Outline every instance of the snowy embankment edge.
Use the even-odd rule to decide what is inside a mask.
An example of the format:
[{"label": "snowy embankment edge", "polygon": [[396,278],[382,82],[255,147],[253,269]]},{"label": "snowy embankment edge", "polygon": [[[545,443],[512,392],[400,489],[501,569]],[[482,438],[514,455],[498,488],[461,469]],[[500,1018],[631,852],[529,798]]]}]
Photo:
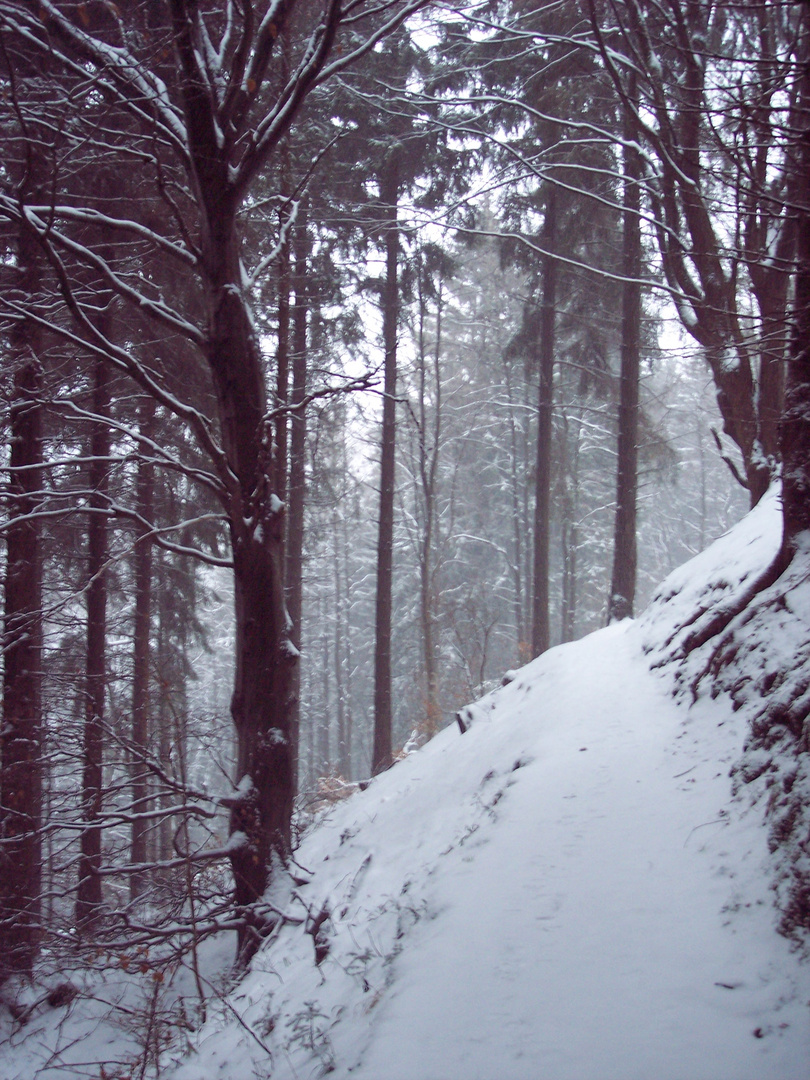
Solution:
[{"label": "snowy embankment edge", "polygon": [[[732,768],[733,790],[764,810],[772,860],[772,885],[780,918],[780,930],[805,952],[810,948],[810,677],[810,551],[799,550],[786,570],[773,582],[767,573],[778,557],[781,541],[780,485],[774,484],[758,505],[739,524],[664,580],[638,622],[651,665],[669,681],[672,694],[688,707],[709,698],[741,715],[747,733],[737,761]],[[732,613],[728,619],[719,618],[721,629],[690,649],[687,645],[718,612]]]}]

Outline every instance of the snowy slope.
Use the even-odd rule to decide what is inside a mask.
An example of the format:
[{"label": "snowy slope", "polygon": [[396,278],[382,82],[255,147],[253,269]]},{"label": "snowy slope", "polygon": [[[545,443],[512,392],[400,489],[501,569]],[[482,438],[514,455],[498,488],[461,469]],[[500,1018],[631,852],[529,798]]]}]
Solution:
[{"label": "snowy slope", "polygon": [[[296,852],[307,885],[277,884],[272,900],[289,920],[256,956],[251,972],[227,998],[213,990],[233,941],[207,942],[201,957],[211,990],[207,1023],[196,1033],[176,1023],[196,1015],[194,981],[186,969],[159,986],[149,965],[120,970],[103,955],[97,971],[61,971],[80,991],[66,1006],[39,1007],[22,1028],[0,1011],[0,1080],[158,1077],[162,1080],[301,1080],[328,1074],[343,1080],[810,1080],[810,968],[799,949],[777,934],[772,884],[787,881],[783,847],[769,855],[764,806],[777,806],[788,772],[771,754],[768,774],[732,794],[729,770],[740,758],[762,669],[804,661],[810,616],[810,585],[799,583],[781,607],[765,606],[766,620],[744,625],[754,652],[739,649],[729,668],[738,710],[705,679],[694,695],[688,689],[707,661],[701,651],[679,660],[685,635],[746,590],[768,564],[779,543],[778,505],[773,493],[732,532],[666,580],[642,617],[553,650],[516,673],[513,680],[471,707],[473,722],[464,735],[456,725],[329,812]],[[176,1036],[153,1066],[171,1022]],[[748,747],[742,771],[762,751]],[[788,862],[794,877],[805,865],[797,858]]]},{"label": "snowy slope", "polygon": [[[790,1080],[810,1077],[810,969],[776,932],[763,812],[731,797],[729,770],[743,746],[742,720],[723,699],[700,698],[690,710],[671,697],[670,675],[651,672],[646,654],[672,637],[691,604],[721,567],[731,586],[766,563],[778,535],[773,503],[662,588],[648,615],[554,650],[517,672],[513,681],[476,704],[472,727],[463,736],[455,725],[330,813],[296,853],[311,881],[274,900],[293,920],[260,952],[249,975],[226,1003],[220,1003],[173,1076],[174,1080],[259,1077],[287,1080],[324,1075],[372,1080]],[[329,951],[317,965],[312,920],[324,912],[318,944]]]}]

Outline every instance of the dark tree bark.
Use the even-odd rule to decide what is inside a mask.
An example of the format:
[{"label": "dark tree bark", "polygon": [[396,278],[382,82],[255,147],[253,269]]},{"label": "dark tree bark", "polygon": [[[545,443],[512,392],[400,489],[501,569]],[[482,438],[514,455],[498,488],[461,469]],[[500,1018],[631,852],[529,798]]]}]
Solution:
[{"label": "dark tree bark", "polygon": [[234,563],[236,630],[236,665],[232,713],[237,733],[239,793],[231,810],[231,832],[238,838],[231,848],[236,903],[248,920],[240,939],[240,957],[244,963],[256,945],[261,926],[251,925],[254,917],[248,909],[263,895],[274,851],[282,860],[289,851],[294,780],[291,733],[296,653],[290,646],[284,590],[284,506],[271,487],[274,465],[264,434],[265,396],[262,359],[242,289],[235,207],[229,207],[228,194],[214,183],[208,191],[204,256],[209,326],[208,357],[218,399],[226,457],[239,483],[231,497],[230,529]]},{"label": "dark tree bark", "polygon": [[[135,600],[133,648],[132,711],[132,810],[135,815],[144,814],[149,808],[149,772],[146,762],[149,751],[149,735],[151,664],[150,655],[152,612],[153,539],[149,531],[154,518],[155,477],[151,445],[155,432],[155,403],[152,397],[144,399],[140,409],[139,426],[142,442],[136,485],[136,510],[142,521],[134,551],[134,574]],[[132,824],[131,843],[131,862],[136,866],[146,863],[149,822],[136,817]],[[135,901],[146,889],[146,874],[137,872],[130,875],[130,898]]]},{"label": "dark tree bark", "polygon": [[[442,343],[443,281],[440,275],[437,288],[435,343],[432,358],[428,359],[424,337],[424,323],[427,312],[427,301],[420,281],[419,311],[418,386],[418,469],[424,516],[424,525],[419,547],[420,612],[425,680],[425,717],[421,734],[430,739],[437,733],[441,725],[441,708],[439,700],[439,673],[435,634],[437,598],[434,582],[434,533],[436,526],[437,480],[442,429],[442,390],[440,364]],[[428,365],[431,369],[435,397],[433,417],[428,416]]]},{"label": "dark tree bark", "polygon": [[579,511],[579,458],[581,418],[576,416],[573,434],[570,433],[569,417],[564,409],[561,419],[560,484],[562,508],[561,543],[563,564],[560,624],[562,642],[574,641],[577,610],[577,578],[579,543],[578,521]]},{"label": "dark tree bark", "polygon": [[[308,315],[309,296],[307,287],[310,246],[307,205],[302,202],[299,207],[293,242],[294,265],[293,272],[292,347],[292,375],[290,429],[290,454],[286,562],[286,593],[291,625],[291,643],[299,652],[302,646],[301,629],[303,605],[303,560],[304,516],[306,500],[306,437],[307,433],[305,401],[307,391]],[[300,668],[296,666],[294,694],[291,709],[291,737],[293,760],[298,762],[300,737]]]},{"label": "dark tree bark", "polygon": [[[336,544],[333,556],[333,578],[335,593],[334,641],[333,645],[337,730],[336,764],[339,775],[346,780],[350,779],[349,735],[347,721],[346,694],[344,663],[345,652],[344,601],[341,574],[341,555]],[[336,511],[333,520],[334,537],[337,541],[339,524]]]},{"label": "dark tree bark", "polygon": [[[328,777],[331,773],[331,766],[330,733],[332,711],[331,704],[331,672],[332,668],[330,654],[331,642],[329,632],[325,628],[321,637],[321,657],[320,662],[322,711],[320,715],[317,731],[317,751],[318,773],[319,777]],[[321,617],[321,624],[326,628],[327,618]],[[324,600],[324,609],[328,610],[328,600]]]},{"label": "dark tree bark", "polygon": [[[278,269],[276,381],[275,402],[278,414],[275,426],[275,445],[274,454],[275,476],[274,482],[276,494],[281,501],[287,503],[288,471],[289,419],[287,409],[289,404],[290,382],[290,347],[292,276],[290,240],[288,234],[280,247]],[[281,232],[287,231],[286,210],[280,218]]]},{"label": "dark tree bark", "polygon": [[[351,691],[352,653],[351,610],[351,576],[349,567],[351,544],[348,533],[347,514],[340,512],[336,510],[334,524],[335,547],[334,556],[334,573],[336,604],[335,637],[335,671],[338,706],[338,740],[337,757],[339,774],[347,781],[352,779],[352,757],[353,715]],[[344,474],[349,476],[349,455],[344,431],[341,441],[341,463]]]},{"label": "dark tree bark", "polygon": [[399,174],[396,160],[392,157],[380,177],[380,192],[382,208],[386,221],[385,234],[386,268],[382,291],[384,362],[384,394],[381,438],[380,503],[377,554],[377,572],[375,622],[374,738],[373,743],[372,770],[375,774],[388,767],[392,760],[392,700],[391,647],[392,625],[393,544],[396,435],[397,341],[399,309],[399,290],[398,271],[399,237],[398,222]]},{"label": "dark tree bark", "polygon": [[784,413],[781,421],[783,532],[780,560],[784,568],[799,549],[807,550],[807,540],[810,533],[810,17],[805,4],[802,19],[802,45],[800,50],[801,80],[799,123],[793,160],[795,179],[794,197],[797,241],[792,332],[786,384]]},{"label": "dark tree bark", "polygon": [[100,878],[102,830],[99,820],[102,804],[103,780],[103,735],[106,687],[106,621],[107,599],[106,566],[108,555],[107,521],[104,514],[107,509],[107,486],[110,446],[110,427],[103,421],[109,410],[110,401],[108,365],[99,360],[96,364],[90,454],[90,513],[88,523],[88,548],[87,625],[82,790],[82,819],[84,826],[81,834],[76,903],[76,922],[79,929],[91,929],[102,905],[102,883]]},{"label": "dark tree bark", "polygon": [[[635,147],[635,127],[632,114],[626,113],[625,120],[623,245],[622,271],[624,279],[622,291],[621,364],[617,459],[617,489],[612,577],[608,609],[608,623],[633,616],[636,585],[637,555],[636,527],[637,513],[638,433],[641,308],[641,264],[640,195],[641,159]],[[636,98],[634,79],[627,92],[634,103]]]},{"label": "dark tree bark", "polygon": [[[40,350],[41,334],[25,319],[11,329],[11,362],[15,365],[9,413],[10,458],[7,506],[10,523],[6,530],[6,566],[4,635],[3,718],[0,734],[0,934],[0,984],[11,974],[31,976],[38,949],[42,860],[41,825],[42,803],[42,560],[40,524],[34,517],[40,502],[42,486],[42,426]],[[20,238],[18,287],[23,295],[32,295],[40,282],[35,238],[23,227]]]},{"label": "dark tree bark", "polygon": [[535,521],[533,566],[532,652],[535,657],[548,650],[550,643],[549,601],[549,576],[551,472],[553,421],[553,388],[555,336],[557,262],[554,256],[557,230],[557,193],[554,185],[549,185],[542,236],[543,260],[543,288],[539,335],[539,371],[538,418],[535,493]]}]

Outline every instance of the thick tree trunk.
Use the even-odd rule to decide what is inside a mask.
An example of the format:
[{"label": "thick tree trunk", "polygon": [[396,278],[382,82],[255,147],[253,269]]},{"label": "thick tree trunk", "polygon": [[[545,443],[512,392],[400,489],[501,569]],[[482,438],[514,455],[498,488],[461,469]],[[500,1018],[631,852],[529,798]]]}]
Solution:
[{"label": "thick tree trunk", "polygon": [[[238,738],[238,794],[231,811],[231,860],[235,877],[237,905],[244,910],[261,898],[267,884],[274,853],[282,862],[289,852],[293,793],[293,764],[290,742],[292,679],[296,655],[289,649],[283,593],[283,518],[280,512],[265,517],[265,527],[272,530],[269,541],[255,535],[239,539],[235,546],[236,633],[236,672],[232,711]],[[242,948],[251,951],[250,933],[242,934]],[[260,930],[246,910],[249,924]]]},{"label": "thick tree trunk", "polygon": [[781,430],[783,469],[782,499],[783,513],[782,565],[786,566],[799,548],[807,551],[810,544],[810,16],[805,8],[802,23],[803,42],[800,122],[802,126],[795,157],[795,193],[797,240],[793,325]]},{"label": "thick tree trunk", "polygon": [[[149,774],[146,761],[149,751],[150,680],[150,662],[153,544],[147,525],[141,525],[134,553],[135,601],[133,646],[132,715],[132,810],[135,815],[143,814],[148,810],[149,792]],[[145,522],[152,523],[154,516],[154,467],[150,460],[141,459],[138,469],[136,499],[137,512]],[[155,417],[155,401],[150,396],[141,404],[139,426],[144,442],[140,450],[143,455],[151,457],[152,452],[148,444],[154,439]],[[133,820],[131,835],[131,862],[136,866],[147,861],[148,820]],[[146,889],[145,873],[133,873],[130,877],[130,898],[135,901]]]},{"label": "thick tree trunk", "polygon": [[100,360],[96,362],[93,410],[96,418],[92,423],[90,478],[91,495],[88,528],[88,563],[85,710],[83,750],[82,817],[85,826],[81,834],[76,905],[76,924],[81,929],[91,929],[102,905],[102,885],[100,875],[102,830],[99,821],[102,803],[103,777],[103,732],[106,686],[106,615],[107,599],[106,566],[108,555],[107,524],[104,512],[107,508],[107,483],[110,447],[110,429],[105,420],[109,410],[109,369],[106,363]]},{"label": "thick tree trunk", "polygon": [[[641,273],[640,191],[641,161],[634,142],[635,128],[632,118],[626,117],[624,162],[623,271],[620,387],[617,459],[617,488],[612,576],[608,608],[608,623],[633,616],[636,585],[637,557],[636,526],[637,512],[638,431],[640,357],[641,297],[640,277]],[[635,100],[635,82],[633,78],[629,92]]]},{"label": "thick tree trunk", "polygon": [[515,406],[525,407],[528,413],[528,403],[525,399],[525,381],[523,396],[519,398],[513,386],[511,362],[504,356],[504,373],[509,407],[507,412],[510,436],[510,453],[509,457],[513,555],[511,565],[513,588],[513,606],[515,629],[515,647],[516,662],[522,664],[530,660],[524,596],[524,582],[528,576],[524,570],[525,550],[529,545],[526,540],[530,532],[525,504],[528,497],[527,488],[519,463],[526,458],[525,434],[523,427],[519,429],[517,420],[518,410]]},{"label": "thick tree trunk", "polygon": [[381,440],[380,505],[377,552],[377,570],[375,626],[374,732],[372,770],[375,774],[388,767],[392,760],[392,693],[391,652],[392,617],[393,546],[395,471],[397,355],[397,338],[399,305],[398,276],[399,235],[397,222],[399,183],[396,162],[390,162],[381,179],[381,201],[386,220],[385,240],[386,258],[386,272],[382,296],[384,359],[384,392]]},{"label": "thick tree trunk", "polygon": [[231,709],[237,736],[237,795],[231,800],[230,855],[235,881],[235,901],[245,920],[239,936],[239,964],[246,964],[271,922],[257,907],[275,864],[283,864],[289,852],[295,777],[293,726],[297,652],[290,643],[284,574],[285,540],[285,507],[273,489],[275,466],[266,418],[266,399],[263,364],[242,279],[235,214],[226,197],[215,198],[215,184],[208,194],[207,228],[204,248],[208,314],[207,356],[218,401],[221,435],[230,472],[235,479],[229,494],[228,510],[234,566],[235,608],[235,683]]},{"label": "thick tree trunk", "polygon": [[[6,565],[3,652],[3,714],[0,729],[0,962],[0,985],[13,973],[31,976],[39,946],[42,867],[41,825],[43,776],[42,655],[42,552],[40,523],[33,517],[41,501],[43,482],[42,464],[43,420],[41,403],[41,332],[25,319],[14,326],[10,335],[10,362],[14,365],[8,418],[9,474],[7,494]],[[17,288],[22,299],[35,295],[40,283],[39,254],[35,237],[26,227],[20,227]]]},{"label": "thick tree trunk", "polygon": [[0,840],[0,982],[13,973],[30,976],[38,952],[41,884],[42,728],[41,680],[42,648],[42,575],[40,529],[38,522],[26,517],[36,511],[42,484],[42,430],[39,362],[29,358],[36,336],[33,332],[27,341],[19,340],[20,369],[15,375],[10,415],[10,473],[8,508],[12,523],[6,531],[7,559],[5,590],[3,725],[0,740],[2,767],[0,774]]},{"label": "thick tree trunk", "polygon": [[535,657],[548,649],[550,644],[549,594],[550,507],[551,487],[551,458],[553,423],[553,382],[554,366],[557,264],[554,255],[557,229],[556,214],[557,195],[555,185],[549,185],[542,238],[543,256],[543,293],[540,317],[538,417],[535,493],[535,520],[533,569],[532,652]]}]

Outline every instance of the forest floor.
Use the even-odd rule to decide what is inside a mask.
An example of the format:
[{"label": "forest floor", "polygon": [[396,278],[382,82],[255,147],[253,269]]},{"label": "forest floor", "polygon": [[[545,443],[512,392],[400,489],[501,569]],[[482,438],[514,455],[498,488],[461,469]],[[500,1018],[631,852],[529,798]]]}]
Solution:
[{"label": "forest floor", "polygon": [[[753,802],[747,785],[733,795],[729,772],[740,757],[746,735],[744,715],[723,696],[674,697],[672,666],[650,670],[657,651],[718,579],[739,583],[766,564],[778,541],[778,515],[771,503],[664,585],[645,615],[549,651],[471,708],[466,734],[454,724],[354,796],[330,808],[305,837],[296,856],[308,884],[280,886],[273,900],[292,920],[259,952],[247,977],[228,996],[212,995],[204,1027],[164,1050],[158,1075],[174,1080],[339,1078],[357,1080],[805,1080],[810,1077],[810,964],[802,942],[779,936],[772,884],[774,869],[761,800]],[[49,1009],[0,1048],[0,1075],[9,1080],[102,1075],[68,1063],[70,1033],[88,1009],[81,996],[62,1009]],[[81,1061],[125,1058],[110,1022],[98,1023],[81,1042]],[[65,1048],[43,1068],[58,1019]]]}]

